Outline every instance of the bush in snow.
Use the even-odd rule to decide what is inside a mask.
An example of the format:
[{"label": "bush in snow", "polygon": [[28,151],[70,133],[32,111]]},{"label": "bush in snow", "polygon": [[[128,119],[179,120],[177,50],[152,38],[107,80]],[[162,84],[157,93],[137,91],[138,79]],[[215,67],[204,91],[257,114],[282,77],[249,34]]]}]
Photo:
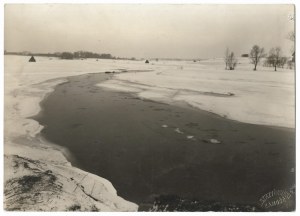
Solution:
[{"label": "bush in snow", "polygon": [[234,70],[237,64],[237,60],[234,54],[234,52],[230,52],[228,48],[227,48],[225,53],[225,57],[224,60],[226,65],[225,69],[228,70],[228,69],[230,70]]}]

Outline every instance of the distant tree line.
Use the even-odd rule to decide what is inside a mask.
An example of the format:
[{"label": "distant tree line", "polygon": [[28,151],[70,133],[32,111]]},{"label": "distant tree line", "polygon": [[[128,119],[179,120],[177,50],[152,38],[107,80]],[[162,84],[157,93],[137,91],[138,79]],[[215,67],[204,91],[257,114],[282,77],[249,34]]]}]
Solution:
[{"label": "distant tree line", "polygon": [[90,52],[82,51],[78,51],[73,53],[73,58],[92,58],[107,59],[115,59],[115,57],[114,57],[110,54],[101,54]]},{"label": "distant tree line", "polygon": [[109,59],[118,59],[110,54],[103,53],[105,54],[101,54],[90,52],[85,51],[69,52],[64,52],[46,53],[33,53],[25,51],[21,52],[11,52],[5,51],[4,54],[7,55],[14,55],[35,56],[54,57],[60,58],[63,59],[69,59],[90,58]]}]

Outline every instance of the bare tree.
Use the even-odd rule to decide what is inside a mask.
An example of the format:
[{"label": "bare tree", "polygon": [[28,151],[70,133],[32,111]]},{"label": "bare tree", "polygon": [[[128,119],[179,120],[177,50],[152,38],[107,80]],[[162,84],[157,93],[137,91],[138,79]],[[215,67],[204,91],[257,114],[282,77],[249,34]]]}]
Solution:
[{"label": "bare tree", "polygon": [[225,69],[227,70],[228,69],[228,65],[229,57],[230,53],[228,48],[226,48],[224,60],[226,65]]},{"label": "bare tree", "polygon": [[254,69],[252,70],[256,71],[257,65],[260,61],[261,58],[265,57],[264,48],[260,48],[258,45],[254,45],[251,50],[250,53],[249,59],[250,58],[252,64],[254,64]]},{"label": "bare tree", "polygon": [[234,54],[234,52],[231,52],[229,60],[229,68],[230,70],[234,70],[236,66],[238,61],[237,60]]},{"label": "bare tree", "polygon": [[281,57],[279,61],[278,67],[284,68],[284,65],[287,63],[288,59],[287,57]]},{"label": "bare tree", "polygon": [[226,65],[226,68],[224,69],[229,70],[227,69],[231,70],[234,70],[237,64],[237,60],[234,54],[234,52],[230,52],[228,48],[227,48],[225,52],[225,56],[224,60]]},{"label": "bare tree", "polygon": [[293,44],[294,45],[290,48],[292,49],[290,50],[293,55],[293,59],[295,55],[295,33],[296,32],[292,31],[290,32],[289,33],[287,37],[289,41],[290,40]]},{"label": "bare tree", "polygon": [[294,63],[291,59],[290,61],[287,61],[287,66],[289,69],[293,69],[294,67]]},{"label": "bare tree", "polygon": [[288,39],[293,42],[293,45],[291,49],[292,57],[292,59],[290,63],[289,64],[289,68],[293,68],[293,66],[295,62],[295,31],[291,31],[288,35]]},{"label": "bare tree", "polygon": [[277,66],[279,66],[282,60],[281,48],[279,47],[275,47],[277,48],[272,48],[269,53],[269,56],[267,57],[267,61],[269,65],[272,65],[275,69],[276,72],[277,70]]}]

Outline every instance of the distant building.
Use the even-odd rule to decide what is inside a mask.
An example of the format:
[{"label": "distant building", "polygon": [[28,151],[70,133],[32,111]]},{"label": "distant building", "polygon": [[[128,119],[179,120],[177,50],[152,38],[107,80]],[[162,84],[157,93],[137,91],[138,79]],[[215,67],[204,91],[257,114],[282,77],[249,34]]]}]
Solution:
[{"label": "distant building", "polygon": [[30,57],[29,62],[36,62],[35,58],[33,57],[35,56],[31,56],[31,59]]},{"label": "distant building", "polygon": [[147,60],[144,62],[148,64],[150,62]]}]

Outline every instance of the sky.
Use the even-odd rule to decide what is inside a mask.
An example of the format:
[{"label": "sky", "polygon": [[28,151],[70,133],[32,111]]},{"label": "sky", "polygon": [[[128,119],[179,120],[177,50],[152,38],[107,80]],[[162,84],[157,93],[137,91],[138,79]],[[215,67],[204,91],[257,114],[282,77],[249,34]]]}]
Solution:
[{"label": "sky", "polygon": [[286,56],[290,56],[293,43],[288,38],[288,33],[294,30],[294,5],[210,5],[200,4],[196,5],[186,4],[173,5],[169,4],[128,4],[124,5],[94,4],[6,4],[4,14],[4,50],[9,51],[25,51],[47,53],[67,51],[73,52],[81,50],[99,53],[109,53],[114,56],[123,57],[150,58],[207,58],[222,57],[227,47],[238,55],[249,53],[252,46],[256,44],[265,48],[266,52],[273,47],[280,46]]}]

